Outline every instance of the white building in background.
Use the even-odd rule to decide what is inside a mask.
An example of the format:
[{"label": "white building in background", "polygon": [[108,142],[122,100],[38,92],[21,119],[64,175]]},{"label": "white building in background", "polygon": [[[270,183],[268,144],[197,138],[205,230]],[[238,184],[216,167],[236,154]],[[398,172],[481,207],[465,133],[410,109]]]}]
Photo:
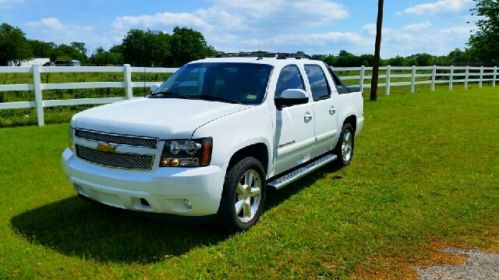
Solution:
[{"label": "white building in background", "polygon": [[10,61],[8,62],[8,66],[26,66],[39,65],[43,65],[46,63],[50,62],[50,58],[32,58],[34,59],[26,60],[20,60],[22,61],[16,60]]}]

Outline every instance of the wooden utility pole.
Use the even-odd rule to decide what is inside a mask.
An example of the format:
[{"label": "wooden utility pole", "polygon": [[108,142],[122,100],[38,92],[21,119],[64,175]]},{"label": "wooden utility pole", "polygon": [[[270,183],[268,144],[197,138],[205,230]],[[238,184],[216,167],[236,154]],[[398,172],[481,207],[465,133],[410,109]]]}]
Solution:
[{"label": "wooden utility pole", "polygon": [[378,8],[376,32],[375,51],[373,66],[373,70],[372,75],[371,84],[370,101],[377,101],[377,92],[379,76],[380,54],[381,47],[382,33],[383,12],[384,0],[378,0]]}]

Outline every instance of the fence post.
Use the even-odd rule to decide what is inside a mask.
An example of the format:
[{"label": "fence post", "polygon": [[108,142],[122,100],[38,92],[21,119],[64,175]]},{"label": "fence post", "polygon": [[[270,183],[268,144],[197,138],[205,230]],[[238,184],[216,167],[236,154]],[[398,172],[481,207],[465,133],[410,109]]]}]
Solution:
[{"label": "fence post", "polygon": [[497,66],[494,67],[493,78],[493,87],[496,87],[497,73],[497,68],[498,70]]},{"label": "fence post", "polygon": [[466,66],[465,72],[465,76],[464,87],[466,89],[468,89],[468,85],[469,73],[469,66]]},{"label": "fence post", "polygon": [[452,66],[454,65],[450,66],[450,70],[449,83],[449,90],[453,90],[453,84],[454,70],[454,66]]},{"label": "fence post", "polygon": [[415,92],[415,88],[416,74],[416,67],[414,64],[412,67],[411,85],[411,93],[414,93]]},{"label": "fence post", "polygon": [[131,75],[132,73],[130,64],[124,64],[124,74],[125,82],[126,94],[126,98],[129,99],[133,98],[133,92],[132,75]]},{"label": "fence post", "polygon": [[432,72],[431,87],[431,91],[434,92],[435,90],[436,74],[436,65],[433,65]]},{"label": "fence post", "polygon": [[43,100],[41,84],[40,69],[40,65],[33,65],[32,68],[33,84],[34,88],[35,102],[36,107],[37,119],[38,126],[44,126],[45,122],[44,121],[44,117]]},{"label": "fence post", "polygon": [[481,66],[480,69],[480,75],[479,84],[479,88],[482,88],[483,84],[484,67],[485,66]]},{"label": "fence post", "polygon": [[390,94],[390,77],[391,67],[389,64],[386,68],[386,84],[385,93],[388,97]]},{"label": "fence post", "polygon": [[361,66],[360,79],[359,78],[360,86],[360,91],[363,92],[364,88],[365,72],[365,66],[363,65]]}]

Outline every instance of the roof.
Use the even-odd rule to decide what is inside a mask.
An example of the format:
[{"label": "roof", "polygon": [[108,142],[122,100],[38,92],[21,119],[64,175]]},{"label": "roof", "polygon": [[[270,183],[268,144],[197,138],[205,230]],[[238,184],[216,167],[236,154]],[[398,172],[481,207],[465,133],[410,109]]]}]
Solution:
[{"label": "roof", "polygon": [[264,64],[276,66],[282,66],[290,64],[291,61],[297,64],[310,63],[323,63],[318,60],[314,60],[307,58],[297,58],[291,57],[287,58],[267,57],[256,57],[215,57],[207,58],[191,62],[192,63],[251,63]]}]

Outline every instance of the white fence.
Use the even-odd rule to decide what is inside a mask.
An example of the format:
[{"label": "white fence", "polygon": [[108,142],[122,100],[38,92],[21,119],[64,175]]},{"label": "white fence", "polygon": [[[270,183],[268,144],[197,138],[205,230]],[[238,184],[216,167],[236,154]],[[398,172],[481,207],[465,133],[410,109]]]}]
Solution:
[{"label": "white fence", "polygon": [[[78,67],[47,67],[35,65],[30,67],[0,67],[0,73],[32,73],[33,83],[27,84],[14,84],[0,85],[0,92],[11,91],[34,91],[34,101],[27,101],[0,103],[0,109],[13,109],[36,108],[38,125],[44,125],[44,108],[48,107],[81,105],[104,104],[126,99],[133,98],[133,88],[153,85],[162,82],[132,82],[132,73],[174,73],[178,68],[164,68],[132,67],[128,65],[113,67],[84,66]],[[462,83],[467,90],[469,83],[477,83],[480,88],[484,82],[491,82],[495,88],[498,77],[498,67],[444,67],[440,66],[418,67],[388,67],[380,67],[380,79],[386,81],[378,84],[379,87],[385,87],[385,94],[389,96],[391,87],[410,86],[410,92],[414,94],[416,85],[428,84],[433,92],[437,84],[448,84],[450,91],[456,83]],[[41,73],[122,73],[124,77],[124,82],[95,82],[61,83],[41,83]],[[86,89],[94,89],[97,88],[124,88],[124,97],[88,98],[56,100],[43,100],[43,90]],[[364,82],[371,80],[372,67],[353,67],[335,68],[343,81],[358,81],[358,86],[363,90],[371,85]],[[349,75],[357,71],[360,75]]]},{"label": "white fence", "polygon": [[[378,87],[385,87],[385,94],[389,96],[391,87],[410,86],[410,92],[414,94],[416,85],[430,85],[430,90],[434,92],[436,84],[448,84],[450,90],[453,89],[454,84],[462,83],[467,90],[469,83],[478,83],[478,87],[482,87],[484,82],[490,82],[494,88],[498,79],[498,67],[474,67],[466,66],[462,67],[450,66],[419,66],[399,67],[387,66],[385,67],[380,67],[380,72],[379,79],[385,79],[385,83],[378,83]],[[372,71],[372,67],[351,67],[335,68],[340,77],[343,81],[354,80],[358,80],[362,92],[365,87],[370,87],[370,84],[365,84],[365,81],[371,79],[372,75],[366,75],[366,72]],[[340,74],[343,72],[349,72],[351,71],[358,71],[361,73],[357,76],[346,76]],[[409,81],[399,81],[406,78]]]}]

